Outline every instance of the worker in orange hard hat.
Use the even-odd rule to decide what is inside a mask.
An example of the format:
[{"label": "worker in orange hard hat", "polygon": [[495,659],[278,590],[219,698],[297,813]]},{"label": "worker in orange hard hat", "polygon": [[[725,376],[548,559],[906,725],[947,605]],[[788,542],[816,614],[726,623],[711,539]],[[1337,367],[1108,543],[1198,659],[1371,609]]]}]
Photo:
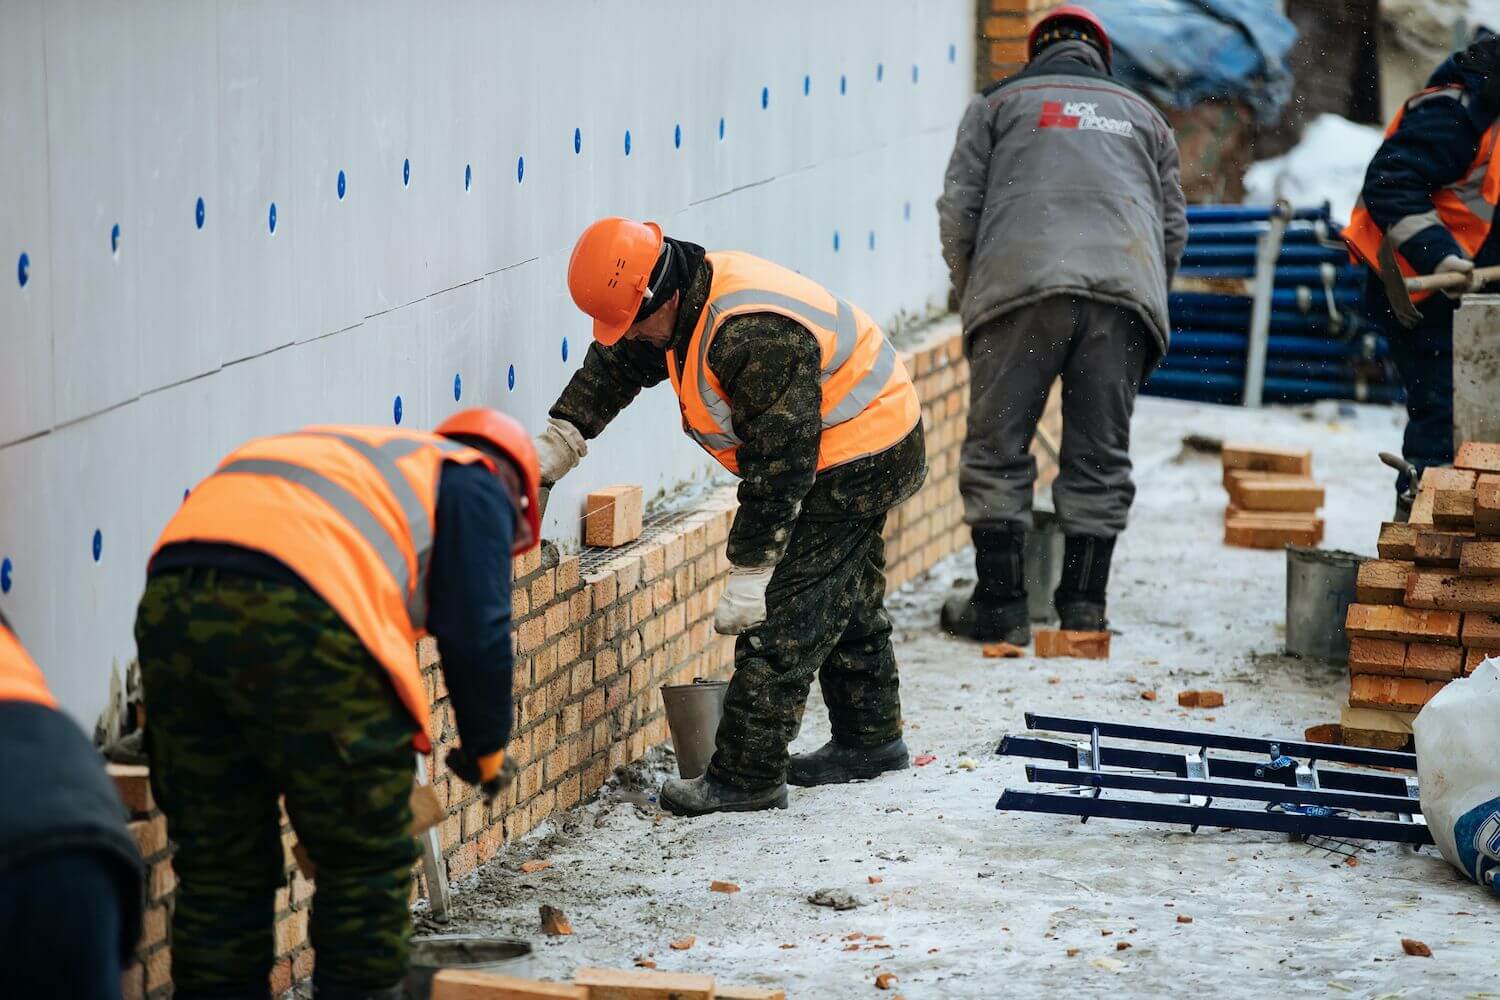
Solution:
[{"label": "worker in orange hard hat", "polygon": [[493,410],[471,409],[448,418],[433,433],[331,425],[255,440],[236,449],[185,501],[156,544],[136,628],[148,721],[146,732],[153,789],[167,818],[178,882],[172,934],[173,977],[178,998],[264,995],[273,960],[272,899],[284,880],[278,797],[318,873],[309,933],[316,956],[313,985],[319,998],[401,997],[410,937],[409,881],[416,850],[412,834],[413,749],[430,753],[435,736],[414,645],[428,631],[436,638],[460,744],[445,758],[449,771],[492,801],[511,778],[504,751],[512,727],[511,558],[538,544],[540,472],[531,439],[517,422]]},{"label": "worker in orange hard hat", "polygon": [[[567,282],[576,305],[593,318],[594,345],[552,409],[538,447],[543,482],[554,482],[579,462],[587,445],[640,390],[668,380],[678,396],[685,432],[740,481],[738,511],[728,539],[729,580],[713,617],[718,632],[737,635],[736,663],[711,764],[702,778],[668,781],[660,793],[663,806],[682,815],[785,807],[787,783],[813,785],[873,777],[909,764],[901,729],[898,676],[884,599],[883,527],[888,511],[917,491],[925,476],[925,450],[917,395],[902,361],[871,317],[810,279],[743,252],[714,251],[664,236],[656,224],[607,217],[584,230],[571,257]],[[820,750],[788,758],[787,748],[815,674],[829,708],[834,738]]]},{"label": "worker in orange hard hat", "polygon": [[126,812],[98,754],[80,727],[60,710],[42,674],[0,612],[0,803],[0,943],[0,997],[67,997],[91,1000],[119,1000],[122,987],[121,968],[132,959],[142,927],[142,860],[126,824]]}]

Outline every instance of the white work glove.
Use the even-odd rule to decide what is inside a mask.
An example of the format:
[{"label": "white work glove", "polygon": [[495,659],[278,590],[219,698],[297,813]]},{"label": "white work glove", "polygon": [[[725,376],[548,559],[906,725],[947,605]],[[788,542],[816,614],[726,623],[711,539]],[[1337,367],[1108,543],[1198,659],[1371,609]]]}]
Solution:
[{"label": "white work glove", "polygon": [[533,440],[539,461],[541,483],[549,485],[554,484],[575,467],[587,453],[587,444],[581,432],[570,422],[550,417],[547,428]]},{"label": "white work glove", "polygon": [[727,586],[715,610],[714,627],[719,634],[737,635],[748,631],[766,620],[766,591],[775,570],[774,566],[744,568],[731,565]]},{"label": "white work glove", "polygon": [[[1437,266],[1434,273],[1439,275],[1454,273],[1471,275],[1475,269],[1474,261],[1456,255],[1449,254]],[[1442,289],[1443,294],[1454,301],[1460,299],[1464,293],[1471,290],[1472,283]]]}]

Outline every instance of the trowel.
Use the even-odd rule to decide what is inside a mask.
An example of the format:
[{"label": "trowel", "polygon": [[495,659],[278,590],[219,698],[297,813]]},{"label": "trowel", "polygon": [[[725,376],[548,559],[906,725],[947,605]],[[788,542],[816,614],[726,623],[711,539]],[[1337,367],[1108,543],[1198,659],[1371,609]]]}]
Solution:
[{"label": "trowel", "polygon": [[1402,276],[1399,263],[1388,239],[1382,241],[1378,256],[1378,275],[1386,292],[1393,313],[1403,326],[1409,329],[1415,326],[1423,316],[1410,297],[1414,293],[1460,288],[1474,290],[1500,280],[1500,266],[1487,266],[1468,273],[1444,273],[1406,278]]}]

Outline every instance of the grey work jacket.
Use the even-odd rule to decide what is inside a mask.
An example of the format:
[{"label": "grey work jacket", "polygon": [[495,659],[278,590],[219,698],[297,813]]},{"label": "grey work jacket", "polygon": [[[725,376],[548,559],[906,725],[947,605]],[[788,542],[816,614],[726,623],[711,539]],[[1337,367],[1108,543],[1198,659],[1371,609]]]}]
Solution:
[{"label": "grey work jacket", "polygon": [[938,206],[943,249],[966,329],[971,331],[1010,310],[1055,295],[1069,295],[1116,304],[1138,312],[1165,354],[1169,340],[1167,292],[1186,243],[1187,225],[1177,145],[1169,124],[1147,100],[1107,75],[1099,55],[1086,43],[1069,41],[1051,46],[1022,73],[974,97],[962,118]]}]

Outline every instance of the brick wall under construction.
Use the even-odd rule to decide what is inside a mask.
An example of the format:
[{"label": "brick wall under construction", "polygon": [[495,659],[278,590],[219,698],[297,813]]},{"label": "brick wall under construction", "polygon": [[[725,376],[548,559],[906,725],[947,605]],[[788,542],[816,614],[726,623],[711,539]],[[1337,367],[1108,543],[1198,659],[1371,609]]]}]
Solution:
[{"label": "brick wall under construction", "polygon": [[[735,507],[732,488],[714,493],[692,510],[652,519],[640,540],[623,548],[562,555],[550,543],[516,562],[514,569],[515,729],[508,751],[521,769],[504,797],[487,806],[475,791],[449,775],[441,761],[457,737],[433,639],[417,647],[433,706],[429,775],[448,816],[441,825],[441,844],[450,879],[460,879],[546,819],[597,792],[616,768],[669,738],[659,690],[661,684],[690,682],[694,676],[726,677],[733,663],[733,641],[712,631],[712,614],[728,570],[724,545]],[[930,472],[922,490],[890,516],[886,531],[889,587],[896,588],[969,543],[958,491],[958,460],[967,411],[968,369],[956,323],[939,325],[902,353],[921,396]],[[145,927],[136,963],[126,974],[126,997],[163,997],[170,991],[169,915],[174,882],[164,818],[151,801],[143,769],[118,769],[117,782],[132,813],[132,830],[150,869]],[[295,835],[286,827],[287,883],[276,895],[274,990],[282,990],[310,975],[314,957],[306,935],[314,884],[299,872],[290,854]],[[1058,400],[1054,392],[1040,434],[1057,442]],[[1056,475],[1043,446],[1036,449],[1044,483]],[[412,900],[426,893],[419,867],[413,877]]]},{"label": "brick wall under construction", "polygon": [[1030,29],[1042,16],[1063,4],[1063,0],[980,0],[976,52],[976,89],[980,90],[1021,70],[1027,62],[1027,39]]}]

